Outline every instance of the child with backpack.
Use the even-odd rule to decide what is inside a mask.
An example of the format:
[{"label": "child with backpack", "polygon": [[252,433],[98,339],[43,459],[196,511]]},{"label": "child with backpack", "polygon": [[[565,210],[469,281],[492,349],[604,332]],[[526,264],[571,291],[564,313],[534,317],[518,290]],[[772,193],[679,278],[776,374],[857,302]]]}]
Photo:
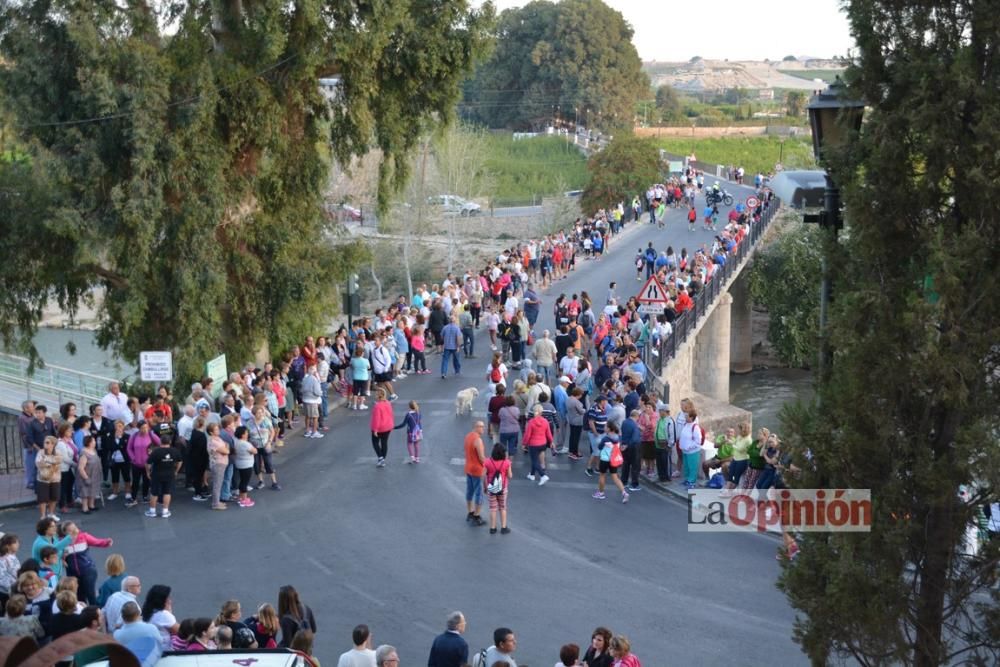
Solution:
[{"label": "child with backpack", "polygon": [[409,464],[416,464],[420,463],[420,453],[419,449],[422,438],[422,420],[418,403],[414,400],[409,401],[409,409],[401,423],[395,426],[393,430],[406,427],[406,435],[407,449],[410,457]]}]

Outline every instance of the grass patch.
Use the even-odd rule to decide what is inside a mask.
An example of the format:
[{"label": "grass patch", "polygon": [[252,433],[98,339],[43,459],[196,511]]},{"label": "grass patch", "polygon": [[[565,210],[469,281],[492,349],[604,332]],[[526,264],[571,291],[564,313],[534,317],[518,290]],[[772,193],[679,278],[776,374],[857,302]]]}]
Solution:
[{"label": "grass patch", "polygon": [[843,74],[844,70],[832,70],[828,69],[818,70],[787,70],[777,69],[780,73],[807,80],[819,79],[827,83],[832,83],[836,77]]},{"label": "grass patch", "polygon": [[742,166],[748,175],[758,172],[768,173],[772,171],[780,156],[785,169],[814,169],[815,165],[810,139],[793,137],[785,139],[783,149],[777,136],[757,136],[751,137],[733,136],[714,138],[689,138],[679,137],[659,138],[657,142],[658,146],[673,154],[682,155],[689,155],[692,149],[699,160],[724,165]]},{"label": "grass patch", "polygon": [[506,205],[540,203],[542,198],[561,194],[567,190],[581,189],[587,182],[586,157],[564,137],[557,136],[528,138],[514,141],[511,134],[488,134],[486,168],[489,174],[495,206]]}]

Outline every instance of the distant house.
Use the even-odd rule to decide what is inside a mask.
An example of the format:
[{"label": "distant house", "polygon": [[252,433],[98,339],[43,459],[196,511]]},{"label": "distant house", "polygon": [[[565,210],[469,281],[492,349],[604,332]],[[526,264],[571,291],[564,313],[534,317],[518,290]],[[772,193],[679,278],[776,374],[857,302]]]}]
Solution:
[{"label": "distant house", "polygon": [[758,98],[761,100],[775,100],[775,95],[774,90],[770,88],[763,88],[758,90]]}]

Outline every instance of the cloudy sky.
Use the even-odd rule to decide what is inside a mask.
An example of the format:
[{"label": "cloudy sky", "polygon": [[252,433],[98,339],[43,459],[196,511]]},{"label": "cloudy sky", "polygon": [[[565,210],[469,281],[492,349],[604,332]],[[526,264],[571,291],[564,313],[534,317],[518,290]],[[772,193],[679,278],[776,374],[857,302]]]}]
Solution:
[{"label": "cloudy sky", "polygon": [[[717,0],[707,3],[672,3],[661,0],[604,0],[608,4],[621,12],[634,29],[634,42],[642,60],[687,60],[696,55],[712,59],[779,60],[787,55],[823,57],[841,56],[854,46],[846,17],[839,9],[840,0]],[[493,0],[498,10],[525,5],[527,0]]]}]

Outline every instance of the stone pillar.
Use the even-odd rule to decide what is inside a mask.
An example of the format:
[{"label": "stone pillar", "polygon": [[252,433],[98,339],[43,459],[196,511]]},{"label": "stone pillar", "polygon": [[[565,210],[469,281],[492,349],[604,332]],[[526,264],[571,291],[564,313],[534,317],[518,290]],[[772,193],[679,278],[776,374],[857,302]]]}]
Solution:
[{"label": "stone pillar", "polygon": [[749,288],[748,267],[731,284],[729,291],[732,296],[733,302],[731,310],[731,329],[730,368],[733,373],[740,374],[749,373],[752,369],[752,302]]},{"label": "stone pillar", "polygon": [[718,297],[717,304],[697,335],[692,373],[694,390],[718,401],[729,402],[730,343],[731,307],[734,298],[726,291]]}]

